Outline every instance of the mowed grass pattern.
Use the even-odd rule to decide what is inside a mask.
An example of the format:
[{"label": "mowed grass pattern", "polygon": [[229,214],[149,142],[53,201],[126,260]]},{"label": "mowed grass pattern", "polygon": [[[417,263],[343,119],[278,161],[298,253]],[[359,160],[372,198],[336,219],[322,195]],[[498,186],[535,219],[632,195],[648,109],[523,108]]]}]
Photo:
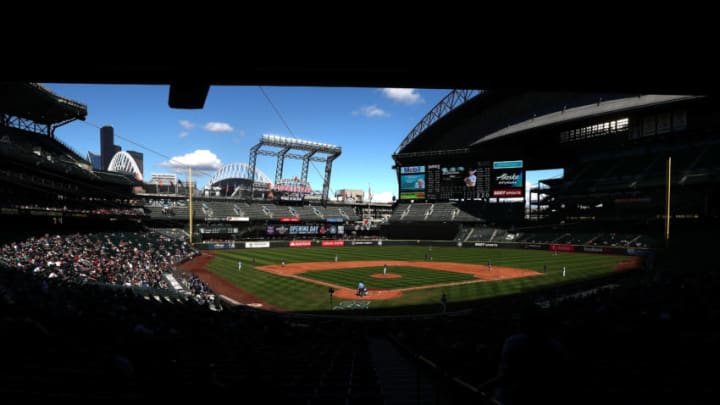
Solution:
[{"label": "mowed grass pattern", "polygon": [[359,281],[363,281],[366,287],[370,289],[391,289],[448,283],[455,282],[473,280],[477,278],[469,274],[465,274],[446,271],[425,269],[412,267],[392,266],[388,266],[388,273],[397,274],[402,278],[390,279],[382,279],[370,277],[374,274],[382,274],[383,268],[374,267],[370,267],[334,270],[305,272],[300,275],[304,277],[339,285],[349,288],[357,288]]},{"label": "mowed grass pattern", "polygon": [[[527,269],[543,273],[544,265],[548,271],[540,276],[428,289],[405,292],[399,299],[372,302],[371,308],[397,307],[411,305],[437,304],[443,292],[447,293],[450,310],[455,302],[471,301],[493,296],[510,294],[544,288],[554,285],[600,277],[609,274],[618,263],[628,258],[622,256],[576,253],[560,253],[556,256],[549,251],[509,249],[457,248],[423,247],[395,246],[369,247],[245,249],[212,251],[218,256],[208,266],[209,270],[229,280],[259,298],[273,305],[293,311],[306,311],[327,310],[329,305],[327,287],[303,281],[271,274],[253,268],[252,261],[254,257],[258,266],[280,263],[284,259],[287,263],[320,262],[333,262],[336,253],[341,261],[364,260],[402,260],[423,261],[426,253],[432,255],[433,261],[484,264],[491,260],[493,265]],[[244,264],[241,273],[237,269],[237,260],[242,260]],[[567,266],[566,277],[562,277],[562,266]],[[355,279],[350,286],[355,289],[359,280]],[[366,284],[372,281],[368,278],[363,280]],[[437,270],[423,270],[431,273]],[[333,272],[329,270],[315,273]]]}]

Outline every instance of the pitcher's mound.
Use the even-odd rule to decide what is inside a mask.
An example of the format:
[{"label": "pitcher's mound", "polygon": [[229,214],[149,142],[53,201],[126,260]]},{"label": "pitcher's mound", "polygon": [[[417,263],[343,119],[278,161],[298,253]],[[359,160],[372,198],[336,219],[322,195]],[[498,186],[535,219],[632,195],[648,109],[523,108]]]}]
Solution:
[{"label": "pitcher's mound", "polygon": [[387,274],[377,273],[379,274],[373,274],[369,276],[373,278],[388,279],[393,279],[402,278],[402,276],[398,274],[389,273]]}]

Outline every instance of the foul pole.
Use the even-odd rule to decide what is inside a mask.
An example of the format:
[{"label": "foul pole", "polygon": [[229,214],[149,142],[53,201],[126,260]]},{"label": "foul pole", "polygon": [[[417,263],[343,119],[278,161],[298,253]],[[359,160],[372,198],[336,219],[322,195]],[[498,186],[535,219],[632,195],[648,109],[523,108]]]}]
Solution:
[{"label": "foul pole", "polygon": [[[189,238],[191,246],[193,242],[193,216],[192,193],[192,187],[189,187]],[[188,185],[192,185],[192,169],[190,166],[189,169]]]},{"label": "foul pole", "polygon": [[667,167],[666,190],[666,194],[665,225],[665,242],[667,248],[669,246],[670,228],[670,220],[671,198],[671,157],[668,157],[667,162]]}]

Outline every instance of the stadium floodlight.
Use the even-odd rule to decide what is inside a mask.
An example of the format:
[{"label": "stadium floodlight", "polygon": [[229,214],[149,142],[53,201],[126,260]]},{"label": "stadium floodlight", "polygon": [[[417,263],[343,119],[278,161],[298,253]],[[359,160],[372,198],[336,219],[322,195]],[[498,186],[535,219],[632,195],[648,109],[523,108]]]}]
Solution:
[{"label": "stadium floodlight", "polygon": [[295,149],[298,150],[313,151],[330,154],[339,154],[343,151],[341,147],[329,144],[293,138],[283,137],[275,135],[266,135],[261,136],[260,143],[261,145]]},{"label": "stadium floodlight", "polygon": [[[322,197],[323,201],[327,201],[332,166],[332,162],[339,157],[343,149],[339,146],[302,139],[290,138],[275,135],[265,134],[261,136],[259,143],[253,146],[250,150],[249,166],[251,170],[255,170],[257,155],[269,156],[277,158],[275,181],[277,185],[283,177],[284,161],[286,158],[302,160],[303,162],[301,177],[302,182],[307,182],[308,166],[310,161],[325,162],[325,176],[324,174]],[[280,150],[261,150],[265,146],[280,148]],[[294,153],[288,153],[292,150],[297,150],[307,152],[302,154]],[[316,156],[319,152],[328,156],[324,158]]]}]

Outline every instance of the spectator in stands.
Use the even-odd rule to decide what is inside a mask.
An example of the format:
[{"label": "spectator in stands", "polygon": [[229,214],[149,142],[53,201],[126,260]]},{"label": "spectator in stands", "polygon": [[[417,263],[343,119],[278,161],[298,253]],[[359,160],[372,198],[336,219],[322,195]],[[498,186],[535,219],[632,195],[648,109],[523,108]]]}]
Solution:
[{"label": "spectator in stands", "polygon": [[568,394],[573,388],[564,386],[569,376],[568,369],[568,357],[565,349],[560,342],[548,334],[549,322],[535,305],[531,305],[524,312],[521,331],[506,338],[502,350],[497,381],[498,385],[495,394],[495,399],[503,404],[529,404],[550,403],[557,404],[568,403]]}]

